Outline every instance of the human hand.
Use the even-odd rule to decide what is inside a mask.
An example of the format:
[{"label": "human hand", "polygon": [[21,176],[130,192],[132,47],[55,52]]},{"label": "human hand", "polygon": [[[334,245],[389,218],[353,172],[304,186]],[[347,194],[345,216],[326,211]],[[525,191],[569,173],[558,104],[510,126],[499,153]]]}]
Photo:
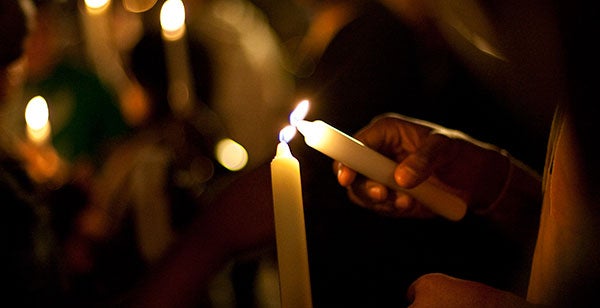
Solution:
[{"label": "human hand", "polygon": [[[510,161],[498,148],[475,140],[460,132],[448,129],[431,123],[394,114],[390,114],[377,118],[354,136],[371,148],[399,162],[394,172],[395,181],[402,188],[411,189],[425,181],[464,200],[472,207],[491,204],[499,195],[508,173]],[[406,192],[392,191],[381,184],[358,175],[355,171],[336,161],[334,167],[340,184],[348,189],[348,195],[353,202],[387,216],[400,217],[428,218],[436,215],[418,202]]]},{"label": "human hand", "polygon": [[424,307],[430,308],[441,307],[447,308],[460,307],[533,307],[534,305],[519,297],[514,294],[496,289],[482,283],[454,278],[440,273],[434,273],[421,276],[411,284],[407,292],[407,298],[411,303],[409,307],[413,308]]}]

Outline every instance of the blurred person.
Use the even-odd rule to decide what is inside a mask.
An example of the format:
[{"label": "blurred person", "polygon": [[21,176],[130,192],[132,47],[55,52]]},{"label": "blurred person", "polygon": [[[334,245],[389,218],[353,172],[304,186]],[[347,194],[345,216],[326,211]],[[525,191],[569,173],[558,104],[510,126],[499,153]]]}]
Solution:
[{"label": "blurred person", "polygon": [[[222,127],[211,127],[210,123],[201,123],[204,119],[190,119],[201,126],[200,134],[211,135],[193,137],[185,135],[177,136],[177,130],[165,130],[163,126],[173,120],[173,114],[165,103],[168,80],[155,70],[162,61],[164,54],[155,50],[157,44],[162,44],[158,35],[152,38],[146,37],[142,42],[148,49],[146,54],[140,46],[125,64],[134,67],[135,77],[140,83],[147,99],[154,101],[149,109],[149,115],[143,116],[136,129],[136,137],[114,153],[109,161],[107,171],[102,173],[108,177],[99,180],[98,187],[109,187],[108,191],[100,192],[103,205],[94,204],[115,215],[114,221],[97,228],[105,231],[89,231],[95,237],[106,238],[99,241],[106,243],[115,235],[114,228],[120,229],[127,225],[125,209],[130,209],[138,221],[144,211],[134,214],[138,209],[149,208],[145,204],[149,199],[157,204],[171,204],[166,208],[174,221],[183,220],[176,233],[162,220],[163,239],[150,231],[143,235],[137,234],[132,250],[136,251],[146,264],[152,264],[160,258],[187,223],[202,206],[178,196],[173,190],[173,185],[178,185],[185,176],[197,171],[203,171],[208,173],[197,185],[195,193],[205,201],[220,192],[217,178],[223,175],[210,172],[223,172],[214,160],[208,164],[210,170],[204,170],[206,163],[192,162],[192,157],[183,157],[200,139],[215,138],[212,134],[220,134],[219,128],[248,151],[248,162],[242,173],[267,161],[276,145],[279,126],[290,102],[293,88],[293,79],[283,68],[284,55],[279,42],[262,13],[249,2],[236,1],[202,1],[186,3],[188,17],[186,25],[188,40],[196,45],[202,45],[204,51],[192,50],[189,58],[206,58],[210,65],[209,69],[193,69],[201,75],[194,75],[195,82],[200,104],[212,111]],[[255,301],[253,292],[254,278],[260,265],[272,266],[270,253],[236,262],[232,269],[232,275],[246,281],[238,288],[235,277],[233,282],[237,295],[246,294],[247,299],[237,298],[238,302]],[[144,196],[144,200],[139,199],[132,202],[114,206],[106,197],[121,192],[122,186],[114,183],[131,183],[135,183],[136,189],[127,184],[126,193]],[[160,31],[158,14],[160,7],[156,5],[150,10],[143,13],[142,18],[148,31],[152,33]],[[210,159],[213,144],[198,150]],[[171,187],[167,197],[151,198],[154,194],[162,194],[165,185]],[[157,176],[148,176],[149,170],[164,170]],[[163,151],[157,151],[151,144],[157,144]],[[150,177],[157,179],[153,185],[148,181]],[[121,177],[122,181],[115,180],[114,175]],[[153,193],[138,193],[146,190]],[[144,249],[155,249],[151,253]],[[119,170],[115,174],[109,170]],[[204,183],[210,179],[211,184]]]},{"label": "blurred person", "polygon": [[[285,121],[289,107],[293,102],[295,83],[293,76],[285,67],[290,57],[275,29],[274,21],[269,19],[267,13],[248,0],[205,0],[186,2],[187,26],[190,39],[195,39],[205,45],[214,65],[214,89],[212,99],[206,103],[222,120],[225,128],[231,138],[242,145],[248,152],[248,162],[243,172],[250,170],[267,162],[273,157],[279,131]],[[263,267],[268,270],[274,266],[272,250],[260,256],[238,261],[232,270],[234,291],[241,297],[237,299],[240,305],[249,304],[256,301],[254,294],[255,276],[260,274]],[[297,21],[287,19],[286,23],[293,26]]]},{"label": "blurred person", "polygon": [[281,119],[285,119],[293,98],[295,85],[293,77],[285,68],[285,64],[289,57],[280,40],[266,18],[265,14],[249,1],[235,0],[216,1],[207,0],[186,2],[189,14],[188,21],[189,37],[197,40],[205,45],[214,64],[215,87],[212,100],[207,103],[220,117],[231,136],[248,150],[249,156],[248,168],[252,168],[267,161],[272,157],[278,134],[282,124]]},{"label": "blurred person", "polygon": [[[62,250],[63,245],[56,245],[56,230],[49,225],[54,214],[38,193],[40,187],[30,179],[21,163],[19,153],[9,144],[2,143],[0,175],[0,198],[6,210],[2,224],[3,228],[2,243],[4,247],[2,256],[3,276],[6,282],[2,292],[5,301],[19,305],[35,307],[43,305],[58,306],[113,306],[127,303],[122,294],[104,293],[108,297],[98,297],[98,293],[92,294],[78,293],[82,290],[72,288],[73,281]],[[22,86],[14,81],[23,80],[16,75],[25,71],[20,66],[26,63],[22,58],[27,34],[29,30],[27,21],[33,21],[35,8],[30,1],[0,0],[0,33],[5,40],[0,45],[0,90],[2,103]],[[216,267],[214,261],[227,262],[230,256],[224,248],[231,244],[237,247],[238,240],[229,242],[222,236],[223,245],[205,245],[202,249],[206,262],[197,268],[206,272],[202,274],[196,272],[195,278],[209,282]],[[207,220],[211,223],[198,223],[203,228],[213,229],[218,232],[224,226],[230,226],[230,215],[221,216],[220,210],[230,208],[218,206],[215,212],[207,216],[220,218]],[[210,232],[195,234],[207,240],[215,240],[214,233]],[[165,277],[153,277],[148,276],[149,280],[143,280],[147,283],[156,278],[155,284],[166,282]],[[194,290],[194,294],[203,294],[200,288]],[[231,206],[235,213],[244,213]],[[202,263],[202,257],[193,260]],[[243,246],[247,245],[242,241],[238,241]],[[264,225],[258,222],[257,226]]]},{"label": "blurred person", "polygon": [[[11,133],[3,130],[0,154],[0,199],[3,206],[1,243],[2,251],[0,262],[2,269],[3,287],[1,292],[3,300],[20,306],[63,305],[67,304],[65,292],[62,257],[57,245],[54,230],[51,226],[51,211],[38,193],[39,188],[26,172],[21,155],[13,143],[7,143],[5,137]],[[32,2],[26,1],[1,0],[0,5],[0,35],[3,39],[0,45],[0,102],[3,106],[12,95],[20,91],[22,78],[17,75],[23,73],[25,41],[32,26],[35,10]],[[6,114],[2,113],[2,120],[6,120]]]},{"label": "blurred person", "polygon": [[[16,132],[24,140],[18,144],[26,160],[27,170],[36,182],[40,184],[42,194],[52,214],[52,225],[56,232],[57,245],[69,245],[68,240],[74,227],[76,217],[88,201],[91,182],[107,156],[109,150],[119,138],[123,138],[130,129],[123,119],[114,91],[103,82],[88,65],[87,58],[81,54],[80,34],[73,25],[77,18],[77,6],[72,3],[59,2],[51,0],[34,1],[36,8],[35,23],[26,45],[24,58],[26,62],[25,77],[21,98],[10,112],[13,123],[11,130]],[[43,97],[48,104],[50,134],[46,143],[39,145],[25,137],[25,120],[23,116],[27,100],[38,95]]]},{"label": "blurred person", "polygon": [[[116,94],[113,89],[109,88],[88,66],[87,60],[77,49],[81,43],[78,38],[78,34],[72,25],[76,20],[77,8],[50,0],[40,0],[35,2],[38,9],[36,20],[37,25],[32,33],[26,49],[27,69],[27,76],[24,93],[26,99],[40,94],[48,101],[51,129],[51,143],[62,159],[75,169],[79,166],[83,169],[89,168],[96,169],[102,162],[102,155],[117,138],[125,135],[129,129],[120,111]],[[21,115],[19,123],[24,128],[23,118]]]},{"label": "blurred person", "polygon": [[202,206],[218,189],[219,183],[233,174],[217,163],[212,153],[217,142],[226,135],[219,120],[202,102],[210,100],[212,89],[212,67],[204,47],[194,42],[190,42],[190,67],[193,72],[193,85],[198,101],[193,101],[189,114],[182,115],[172,110],[169,97],[167,63],[160,34],[147,32],[131,51],[129,64],[132,74],[132,80],[141,87],[145,113],[140,116],[132,134],[113,148],[95,179],[90,202],[79,218],[78,233],[73,240],[89,250],[74,250],[72,257],[88,257],[79,260],[84,277],[90,277],[93,290],[100,291],[99,296],[109,298],[126,294],[163,256],[178,236],[202,210]]}]

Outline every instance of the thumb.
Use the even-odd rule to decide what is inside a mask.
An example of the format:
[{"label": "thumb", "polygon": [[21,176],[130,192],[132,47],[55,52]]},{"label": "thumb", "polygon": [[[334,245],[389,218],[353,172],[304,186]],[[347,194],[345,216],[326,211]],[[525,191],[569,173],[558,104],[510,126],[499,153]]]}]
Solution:
[{"label": "thumb", "polygon": [[444,153],[448,152],[451,142],[450,138],[444,135],[432,133],[428,136],[420,147],[415,152],[410,154],[401,162],[397,166],[394,174],[395,180],[400,187],[407,188],[413,188],[426,180],[432,175],[436,168],[443,164],[446,160]]}]

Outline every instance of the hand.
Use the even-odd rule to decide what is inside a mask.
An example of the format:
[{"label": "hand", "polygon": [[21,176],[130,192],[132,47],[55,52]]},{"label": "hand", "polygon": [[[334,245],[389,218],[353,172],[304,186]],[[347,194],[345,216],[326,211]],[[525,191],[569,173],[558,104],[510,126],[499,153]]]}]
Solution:
[{"label": "hand", "polygon": [[496,289],[481,283],[454,278],[443,274],[436,273],[432,274],[427,274],[422,276],[412,283],[407,292],[407,297],[411,304],[409,307],[415,308],[422,307],[432,308],[439,307],[447,308],[460,307],[533,307],[534,305],[529,303],[524,299],[519,297],[514,294]]},{"label": "hand", "polygon": [[[357,133],[355,137],[371,148],[399,162],[394,173],[395,180],[400,187],[410,189],[427,180],[436,186],[461,198],[473,207],[488,205],[498,197],[507,176],[510,161],[498,148],[475,140],[460,132],[447,129],[438,125],[394,114],[390,114],[375,119],[372,123]],[[354,171],[336,161],[334,167],[341,185],[348,188],[348,195],[353,202],[387,216],[424,218],[433,217],[433,213],[406,193],[393,191],[378,183],[360,176]]]}]

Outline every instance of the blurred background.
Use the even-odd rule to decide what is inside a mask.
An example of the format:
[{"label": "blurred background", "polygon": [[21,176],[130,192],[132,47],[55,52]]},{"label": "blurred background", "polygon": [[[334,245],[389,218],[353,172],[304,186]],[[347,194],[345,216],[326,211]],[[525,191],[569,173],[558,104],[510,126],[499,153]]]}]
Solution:
[{"label": "blurred background", "polygon": [[[279,130],[284,126],[293,101],[295,85],[290,54],[306,31],[308,20],[307,10],[295,1],[247,0],[168,1],[144,0],[35,0],[33,32],[27,42],[22,91],[10,95],[8,103],[2,106],[2,128],[6,138],[25,160],[28,173],[36,182],[52,213],[52,227],[57,231],[59,244],[63,249],[66,288],[82,303],[111,301],[128,292],[158,261],[206,203],[239,174],[273,158]],[[279,305],[277,280],[272,251],[232,262],[215,280],[214,286],[206,296],[206,304],[218,307]],[[256,297],[259,289],[268,295]]]}]

